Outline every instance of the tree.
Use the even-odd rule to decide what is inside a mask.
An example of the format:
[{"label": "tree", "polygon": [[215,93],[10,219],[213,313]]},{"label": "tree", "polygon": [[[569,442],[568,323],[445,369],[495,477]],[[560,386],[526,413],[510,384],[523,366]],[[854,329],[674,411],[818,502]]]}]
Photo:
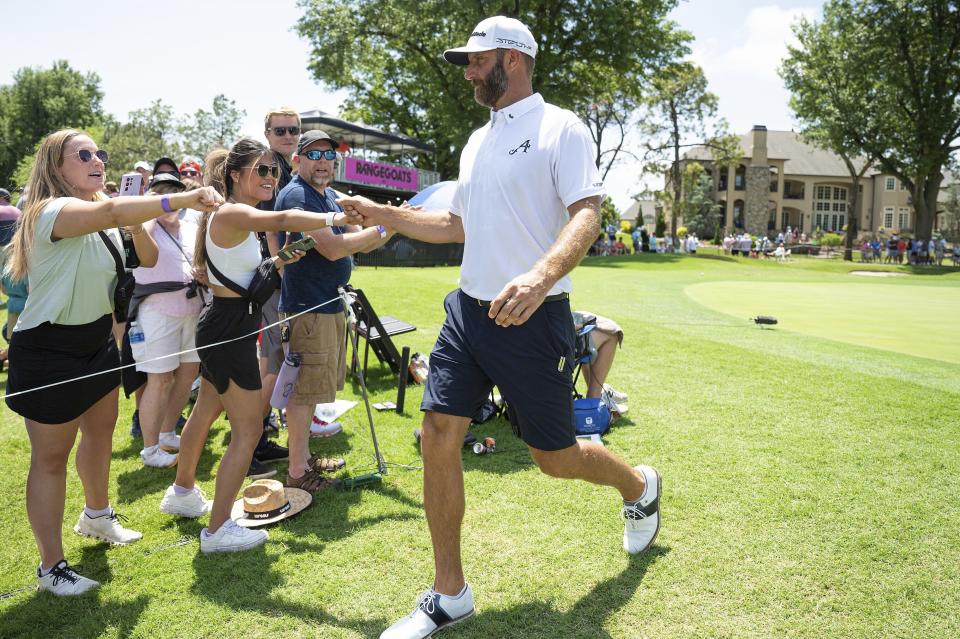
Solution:
[{"label": "tree", "polygon": [[242,121],[246,114],[245,110],[237,108],[235,101],[229,99],[222,93],[213,98],[212,111],[199,109],[191,116],[183,119],[179,129],[183,139],[182,146],[184,152],[193,156],[203,158],[211,150],[218,147],[229,148],[239,138]]},{"label": "tree", "polygon": [[876,157],[880,171],[897,176],[910,190],[916,216],[915,235],[924,239],[931,236],[944,167],[948,165],[960,136],[960,7],[955,0],[829,0],[824,11],[823,27],[837,35],[825,40],[822,46],[843,46],[844,50],[833,55],[842,56],[871,82],[856,111],[843,126],[865,157]]},{"label": "tree", "polygon": [[701,164],[693,161],[686,166],[682,177],[683,195],[679,209],[688,231],[696,234],[701,240],[716,237],[721,223],[721,207],[713,200],[713,181],[705,172]]},{"label": "tree", "polygon": [[31,152],[44,136],[59,129],[70,127],[84,129],[101,122],[103,115],[101,103],[103,94],[100,88],[100,78],[94,73],[82,73],[71,68],[67,61],[55,61],[50,69],[24,67],[15,72],[12,84],[0,87],[0,184],[8,184],[22,158]]},{"label": "tree", "polygon": [[663,201],[670,209],[670,233],[675,236],[678,213],[681,207],[683,186],[680,152],[681,148],[691,146],[705,146],[709,148],[717,166],[728,166],[740,158],[739,140],[725,132],[725,122],[717,122],[713,134],[707,134],[708,122],[716,117],[718,98],[707,90],[707,80],[700,67],[688,61],[674,63],[662,68],[652,80],[650,90],[645,99],[646,115],[642,132],[649,140],[647,144],[648,164],[645,171],[665,174],[669,165],[668,182],[672,192]]},{"label": "tree", "polygon": [[619,227],[620,217],[622,216],[610,197],[605,197],[601,205],[601,213],[600,232],[605,231],[611,223],[618,228]]},{"label": "tree", "polygon": [[[599,149],[596,156],[599,163],[614,163],[624,147],[615,141],[631,105],[618,101],[625,91],[635,92],[631,82],[639,82],[677,55],[689,38],[666,18],[678,0],[539,0],[504,2],[449,3],[437,0],[299,0],[304,13],[295,28],[311,45],[310,71],[319,82],[348,92],[344,115],[435,144],[434,162],[442,175],[457,176],[459,152],[471,131],[488,119],[488,112],[473,101],[472,93],[463,79],[463,70],[442,60],[443,50],[463,43],[474,26],[483,18],[500,13],[516,17],[528,25],[539,43],[534,85],[547,101],[575,111],[587,121]],[[610,105],[591,112],[591,105]]]},{"label": "tree", "polygon": [[877,88],[874,81],[861,66],[863,51],[859,49],[858,42],[862,37],[861,28],[850,13],[835,3],[826,5],[821,23],[803,19],[793,28],[800,46],[788,48],[788,55],[779,71],[792,95],[790,103],[802,128],[803,136],[813,144],[832,151],[843,160],[851,179],[851,187],[848,191],[848,222],[846,226],[844,259],[852,262],[854,242],[857,236],[862,203],[860,185],[863,177],[876,161],[876,156],[863,156],[860,133],[875,127],[870,110],[863,107],[865,101],[874,101]]},{"label": "tree", "polygon": [[107,167],[108,177],[113,180],[118,180],[123,173],[132,171],[135,163],[140,160],[145,160],[151,163],[157,159],[165,156],[177,160],[181,154],[180,137],[173,108],[157,99],[146,108],[133,111],[129,113],[127,122],[123,123],[108,117],[103,136],[103,144],[110,154],[110,161]]}]

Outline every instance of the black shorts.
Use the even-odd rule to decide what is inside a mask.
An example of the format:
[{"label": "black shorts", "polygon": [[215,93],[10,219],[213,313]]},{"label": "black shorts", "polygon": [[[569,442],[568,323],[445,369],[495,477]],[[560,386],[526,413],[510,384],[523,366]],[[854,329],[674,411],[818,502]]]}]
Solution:
[{"label": "black shorts", "polygon": [[421,410],[472,418],[495,384],[510,407],[511,421],[525,443],[534,448],[547,451],[564,449],[575,444],[575,421],[573,409],[573,386],[574,328],[569,301],[565,299],[545,303],[521,326],[499,327],[487,316],[489,309],[458,289],[448,294],[443,302],[447,316],[430,357],[429,370]]},{"label": "black shorts", "polygon": [[9,357],[11,365],[7,381],[7,390],[10,394],[93,373],[102,373],[85,379],[6,398],[7,407],[26,418],[44,424],[61,424],[77,418],[120,384],[120,371],[102,372],[119,367],[120,358],[112,330],[112,315],[105,315],[96,321],[81,325],[64,325],[45,323],[31,329],[14,332],[10,339]]},{"label": "black shorts", "polygon": [[[201,364],[201,376],[212,384],[220,394],[225,393],[231,380],[239,387],[248,390],[261,390],[257,338],[262,316],[260,308],[256,306],[251,307],[247,301],[239,298],[214,297],[211,304],[204,308],[198,321],[196,343]],[[210,348],[201,347],[236,338],[246,336],[241,339]]]}]

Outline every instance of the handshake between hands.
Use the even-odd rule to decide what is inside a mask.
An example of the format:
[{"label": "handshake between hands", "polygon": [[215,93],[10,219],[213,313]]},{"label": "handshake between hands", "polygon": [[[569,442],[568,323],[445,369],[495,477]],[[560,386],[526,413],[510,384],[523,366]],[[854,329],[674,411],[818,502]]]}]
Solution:
[{"label": "handshake between hands", "polygon": [[[349,216],[348,223],[366,227],[382,225],[389,229],[395,221],[394,214],[390,205],[379,204],[365,197],[358,195],[339,198],[336,202],[341,206],[345,214]],[[419,211],[423,207],[414,207],[405,202],[398,208]]]}]

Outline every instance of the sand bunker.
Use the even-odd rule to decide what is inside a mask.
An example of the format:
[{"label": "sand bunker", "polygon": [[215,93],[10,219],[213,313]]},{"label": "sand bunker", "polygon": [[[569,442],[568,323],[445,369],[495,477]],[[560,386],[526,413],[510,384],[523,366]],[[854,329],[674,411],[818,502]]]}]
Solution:
[{"label": "sand bunker", "polygon": [[907,276],[908,274],[900,272],[886,271],[855,270],[848,273],[851,275],[874,277],[896,277]]}]

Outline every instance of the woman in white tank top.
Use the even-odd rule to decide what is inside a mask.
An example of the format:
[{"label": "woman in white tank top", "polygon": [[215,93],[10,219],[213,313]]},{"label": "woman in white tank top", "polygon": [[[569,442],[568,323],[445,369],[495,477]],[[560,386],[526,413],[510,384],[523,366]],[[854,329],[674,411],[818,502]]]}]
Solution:
[{"label": "woman in white tank top", "polygon": [[[340,212],[334,217],[297,210],[271,212],[254,208],[257,203],[272,198],[280,168],[272,151],[253,139],[242,139],[229,152],[218,150],[207,157],[206,179],[228,200],[216,213],[202,216],[196,244],[195,267],[206,270],[215,299],[201,314],[196,337],[201,361],[201,384],[198,399],[182,433],[176,482],[165,493],[160,507],[162,512],[195,518],[210,511],[209,526],[200,532],[202,552],[221,552],[245,550],[262,544],[268,538],[265,531],[239,527],[230,517],[233,502],[243,482],[262,430],[259,366],[256,339],[261,319],[260,309],[223,284],[208,267],[211,261],[220,274],[246,289],[262,259],[255,232],[309,231],[328,225],[342,225],[350,217]],[[213,505],[195,485],[196,468],[210,426],[225,408],[231,428],[231,440],[217,473]],[[291,262],[303,255],[300,251]],[[283,263],[274,258],[279,268]]]}]

